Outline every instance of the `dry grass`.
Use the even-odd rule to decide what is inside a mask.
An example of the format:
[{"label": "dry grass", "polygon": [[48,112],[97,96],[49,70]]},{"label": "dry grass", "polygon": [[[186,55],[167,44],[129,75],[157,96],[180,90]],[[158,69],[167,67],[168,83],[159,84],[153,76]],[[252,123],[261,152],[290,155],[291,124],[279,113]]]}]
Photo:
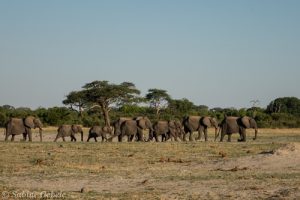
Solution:
[{"label": "dry grass", "polygon": [[[264,167],[255,167],[255,163],[264,163],[259,160],[262,152],[271,152],[291,142],[300,144],[300,129],[264,129],[260,130],[258,141],[252,141],[253,131],[248,131],[248,143],[237,143],[237,134],[233,138],[233,143],[226,143],[212,142],[213,130],[209,131],[210,142],[205,142],[129,143],[111,143],[79,142],[75,143],[67,142],[52,143],[56,129],[51,127],[44,130],[44,135],[47,140],[43,143],[37,142],[0,142],[0,192],[8,191],[12,197],[13,192],[26,190],[37,193],[44,191],[62,192],[66,199],[269,199],[294,199],[298,197],[300,190],[300,168],[293,165],[288,165],[280,170],[276,168],[265,169]],[[85,138],[88,133],[85,129]],[[246,162],[252,162],[247,166]]]}]

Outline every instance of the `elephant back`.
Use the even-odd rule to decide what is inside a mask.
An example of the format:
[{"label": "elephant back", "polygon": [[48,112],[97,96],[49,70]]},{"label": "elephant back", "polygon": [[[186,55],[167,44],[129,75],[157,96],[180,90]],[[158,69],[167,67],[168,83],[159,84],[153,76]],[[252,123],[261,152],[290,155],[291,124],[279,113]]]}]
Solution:
[{"label": "elephant back", "polygon": [[193,129],[191,130],[198,130],[199,128],[201,116],[189,116],[188,118],[187,125]]},{"label": "elephant back", "polygon": [[163,133],[168,132],[169,128],[169,122],[167,121],[159,121],[155,123],[153,127],[154,127],[154,131]]},{"label": "elephant back", "polygon": [[189,116],[188,119],[189,122],[192,123],[198,123],[201,118],[200,116]]},{"label": "elephant back", "polygon": [[72,125],[71,128],[74,133],[81,133],[82,131],[82,129],[80,125]]},{"label": "elephant back", "polygon": [[31,116],[29,116],[25,118],[24,121],[25,126],[31,128],[35,128],[35,124],[34,121],[35,117]]}]

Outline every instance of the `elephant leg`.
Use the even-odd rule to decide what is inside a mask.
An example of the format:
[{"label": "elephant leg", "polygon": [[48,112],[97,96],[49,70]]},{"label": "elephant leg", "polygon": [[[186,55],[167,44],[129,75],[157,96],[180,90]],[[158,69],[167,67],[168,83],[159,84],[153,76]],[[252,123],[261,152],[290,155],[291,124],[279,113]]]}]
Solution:
[{"label": "elephant leg", "polygon": [[193,132],[190,132],[189,141],[193,141]]},{"label": "elephant leg", "polygon": [[224,142],[223,141],[225,135],[226,134],[222,133],[221,134],[220,142]]},{"label": "elephant leg", "polygon": [[162,136],[162,142],[166,142],[167,140],[167,136],[168,135],[164,134]]},{"label": "elephant leg", "polygon": [[23,141],[26,141],[27,137],[26,133],[23,133]]},{"label": "elephant leg", "polygon": [[186,141],[186,134],[188,133],[184,133],[183,137],[183,141]]},{"label": "elephant leg", "polygon": [[200,127],[198,131],[198,138],[197,136],[196,140],[201,140],[202,136],[202,131],[204,130]]},{"label": "elephant leg", "polygon": [[231,142],[231,135],[233,134],[228,134],[228,142]]},{"label": "elephant leg", "polygon": [[143,129],[138,128],[137,132],[136,133],[137,137],[138,135],[138,141],[143,142],[144,142],[144,136]]},{"label": "elephant leg", "polygon": [[103,142],[107,142],[108,140],[107,136],[106,135],[105,133],[103,136],[102,134],[102,140]]},{"label": "elephant leg", "polygon": [[14,141],[15,134],[12,134],[11,142],[12,141]]},{"label": "elephant leg", "polygon": [[238,139],[238,142],[245,142],[246,140],[246,130],[247,129],[243,128],[241,129],[240,130],[240,139]]},{"label": "elephant leg", "polygon": [[206,143],[208,140],[208,129],[206,127],[204,130],[204,135]]},{"label": "elephant leg", "polygon": [[71,142],[73,140],[75,143],[77,140],[74,134],[71,134]]},{"label": "elephant leg", "polygon": [[136,139],[136,141],[142,141],[143,139],[143,134],[142,136],[139,132],[136,134],[131,136],[131,140],[132,142],[135,137]]},{"label": "elephant leg", "polygon": [[30,128],[26,128],[26,132],[28,135],[30,143],[32,140],[32,132]]},{"label": "elephant leg", "polygon": [[156,142],[159,142],[158,136],[159,135],[155,134],[155,138]]},{"label": "elephant leg", "polygon": [[87,141],[88,143],[91,137],[89,135]]},{"label": "elephant leg", "polygon": [[63,142],[65,142],[65,138],[66,137],[62,136]]},{"label": "elephant leg", "polygon": [[54,141],[55,143],[57,141],[58,137],[58,135],[57,135]]},{"label": "elephant leg", "polygon": [[5,139],[6,142],[8,140],[8,136],[10,135],[6,134]]},{"label": "elephant leg", "polygon": [[122,134],[118,136],[118,141],[121,142],[122,142],[123,138],[123,135]]},{"label": "elephant leg", "polygon": [[97,137],[95,135],[94,139],[96,143],[97,141]]}]

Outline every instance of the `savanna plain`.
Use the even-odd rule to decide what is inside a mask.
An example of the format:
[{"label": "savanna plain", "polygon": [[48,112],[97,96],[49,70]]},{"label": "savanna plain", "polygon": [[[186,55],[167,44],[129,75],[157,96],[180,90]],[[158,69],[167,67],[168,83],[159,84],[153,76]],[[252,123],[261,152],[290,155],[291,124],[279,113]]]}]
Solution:
[{"label": "savanna plain", "polygon": [[16,136],[15,142],[4,142],[3,128],[0,132],[0,198],[5,199],[300,199],[300,129],[260,129],[257,140],[253,141],[254,131],[247,130],[247,143],[237,143],[238,135],[233,135],[232,142],[215,142],[213,130],[209,130],[209,142],[200,141],[192,142],[167,142],[163,143],[149,142],[144,143],[112,142],[86,142],[88,129],[84,130],[84,142],[79,142],[81,136],[77,135],[77,143],[71,143],[68,137],[66,142],[53,142],[56,135],[56,128],[45,128],[43,134],[43,142],[39,142],[39,137],[36,130],[33,134],[33,142],[21,142],[22,136]]}]

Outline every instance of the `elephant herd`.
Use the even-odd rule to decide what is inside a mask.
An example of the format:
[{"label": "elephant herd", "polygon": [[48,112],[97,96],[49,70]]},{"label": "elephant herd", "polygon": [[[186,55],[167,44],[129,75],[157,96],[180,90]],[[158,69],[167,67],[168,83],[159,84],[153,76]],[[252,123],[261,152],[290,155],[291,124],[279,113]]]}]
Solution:
[{"label": "elephant herd", "polygon": [[[255,129],[255,135],[253,139],[256,140],[258,131],[256,121],[252,118],[247,116],[241,117],[225,116],[221,123],[218,123],[216,118],[207,116],[203,117],[197,116],[188,116],[183,118],[182,121],[176,120],[162,121],[158,121],[152,124],[148,117],[142,116],[143,117],[128,118],[122,117],[117,120],[109,127],[94,126],[89,129],[89,132],[87,142],[92,138],[97,142],[97,138],[101,137],[102,141],[112,141],[116,136],[120,143],[126,135],[128,142],[134,141],[145,142],[152,141],[154,138],[157,143],[159,141],[159,137],[161,137],[161,141],[174,140],[176,141],[181,140],[186,141],[186,137],[188,136],[190,141],[194,141],[193,134],[194,132],[198,132],[198,136],[194,140],[201,140],[203,132],[205,141],[208,141],[208,128],[213,127],[215,131],[215,141],[221,133],[220,141],[222,142],[225,135],[228,135],[228,142],[231,142],[231,135],[234,133],[239,133],[240,137],[237,141],[242,142],[246,142],[246,129],[251,128]],[[15,135],[23,134],[23,140],[26,141],[27,137],[32,141],[32,134],[31,129],[39,128],[40,137],[40,141],[42,141],[42,124],[39,119],[31,116],[29,116],[23,119],[15,118],[10,119],[6,126],[5,133],[5,142],[11,134],[11,141],[14,141]],[[66,137],[71,137],[71,141],[76,141],[75,133],[81,133],[81,141],[83,141],[83,131],[81,125],[62,125],[58,128],[56,137],[54,141],[55,143],[60,137],[64,142]],[[144,134],[146,129],[149,132],[148,137]]]}]

